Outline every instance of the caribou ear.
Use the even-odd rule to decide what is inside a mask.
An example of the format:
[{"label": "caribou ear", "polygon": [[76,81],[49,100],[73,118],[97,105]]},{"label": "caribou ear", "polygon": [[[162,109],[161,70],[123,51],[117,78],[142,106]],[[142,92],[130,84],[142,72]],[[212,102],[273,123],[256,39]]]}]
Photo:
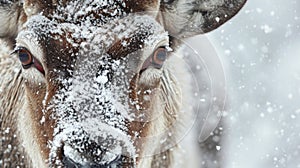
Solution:
[{"label": "caribou ear", "polygon": [[246,0],[162,0],[161,4],[161,8],[163,20],[165,28],[171,35],[179,37],[188,37],[199,34],[205,33],[211,31],[215,29],[224,23],[235,15],[242,7],[245,4]]},{"label": "caribou ear", "polygon": [[4,39],[7,42],[12,43],[17,35],[17,34],[21,28],[22,24],[26,21],[26,16],[23,10],[23,6],[21,2],[19,1],[4,1],[0,0],[0,38]]}]

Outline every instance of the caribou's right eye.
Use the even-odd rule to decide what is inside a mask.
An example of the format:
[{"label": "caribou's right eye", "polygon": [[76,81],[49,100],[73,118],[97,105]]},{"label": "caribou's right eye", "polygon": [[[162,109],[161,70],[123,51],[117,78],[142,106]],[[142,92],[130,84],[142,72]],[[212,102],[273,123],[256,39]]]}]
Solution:
[{"label": "caribou's right eye", "polygon": [[43,67],[41,63],[35,58],[34,57],[26,48],[22,47],[18,47],[18,48],[14,50],[13,54],[17,54],[21,63],[23,68],[26,69],[27,69],[33,66],[44,75],[45,75],[45,72]]},{"label": "caribou's right eye", "polygon": [[24,69],[26,69],[30,68],[33,63],[33,57],[29,51],[25,48],[21,47],[21,48],[16,49],[15,53],[17,53],[20,61]]}]

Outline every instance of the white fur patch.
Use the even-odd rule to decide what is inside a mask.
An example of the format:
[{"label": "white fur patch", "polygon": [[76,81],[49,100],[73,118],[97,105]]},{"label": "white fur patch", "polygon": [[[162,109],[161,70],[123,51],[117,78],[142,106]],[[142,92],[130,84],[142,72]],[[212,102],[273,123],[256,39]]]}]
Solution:
[{"label": "white fur patch", "polygon": [[32,117],[28,109],[28,103],[24,95],[24,104],[20,111],[18,111],[19,115],[18,116],[18,128],[23,130],[20,130],[20,137],[23,141],[21,142],[23,147],[24,147],[26,152],[29,156],[29,157],[32,161],[32,166],[36,168],[45,168],[47,167],[46,162],[43,158],[41,154],[41,150],[38,144],[37,140],[37,136],[34,132],[34,128],[32,124],[33,123]]}]

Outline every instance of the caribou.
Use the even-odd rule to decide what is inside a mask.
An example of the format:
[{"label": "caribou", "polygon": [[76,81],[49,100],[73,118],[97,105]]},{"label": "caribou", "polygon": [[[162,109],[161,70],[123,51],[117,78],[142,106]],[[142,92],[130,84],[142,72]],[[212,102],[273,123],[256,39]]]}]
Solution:
[{"label": "caribou", "polygon": [[177,56],[181,54],[179,47],[182,39],[212,31],[230,19],[242,8],[246,0],[150,0],[146,1],[136,0],[31,0],[0,0],[0,36],[1,40],[0,65],[0,167],[175,167],[190,166],[201,167],[200,156],[194,143],[185,133],[188,125],[193,119],[191,104],[193,92],[192,78],[187,70],[189,66],[180,61]]}]

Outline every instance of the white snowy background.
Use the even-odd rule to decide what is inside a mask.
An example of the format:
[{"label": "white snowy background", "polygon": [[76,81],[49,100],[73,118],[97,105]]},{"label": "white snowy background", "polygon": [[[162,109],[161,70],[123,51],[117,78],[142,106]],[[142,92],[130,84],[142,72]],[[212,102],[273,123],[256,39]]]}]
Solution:
[{"label": "white snowy background", "polygon": [[215,31],[210,33],[206,36],[214,46],[223,65],[226,78],[227,92],[228,99],[227,100],[228,109],[224,118],[227,122],[225,130],[225,141],[220,150],[224,153],[225,167],[229,168],[300,168],[300,58],[300,1],[296,0],[249,0],[241,12],[233,19],[225,25]]}]

